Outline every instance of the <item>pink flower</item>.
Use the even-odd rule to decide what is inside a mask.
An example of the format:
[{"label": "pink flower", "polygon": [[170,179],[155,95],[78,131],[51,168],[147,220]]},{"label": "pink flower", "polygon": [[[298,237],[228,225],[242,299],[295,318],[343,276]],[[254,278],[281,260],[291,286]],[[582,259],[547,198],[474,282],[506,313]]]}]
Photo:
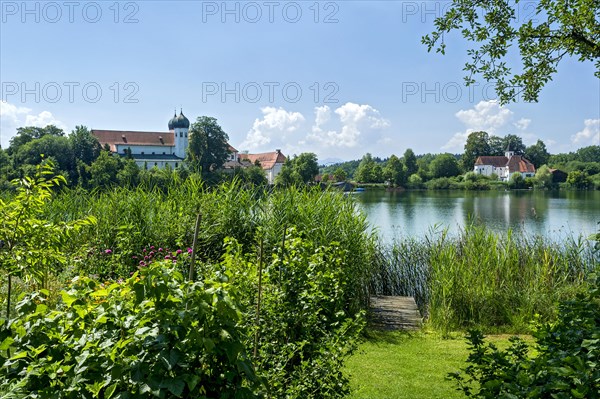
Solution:
[{"label": "pink flower", "polygon": [[164,260],[171,259],[171,256],[167,255],[163,258],[166,259]]},{"label": "pink flower", "polygon": [[146,266],[146,262],[142,261],[140,261],[139,264],[141,266]]},{"label": "pink flower", "polygon": [[111,249],[107,249],[103,252],[105,252],[105,254],[111,254],[112,252],[112,250]]},{"label": "pink flower", "polygon": [[158,251],[161,252],[163,251],[163,248],[159,248]]},{"label": "pink flower", "polygon": [[153,250],[155,249],[155,246],[151,246],[150,249]]},{"label": "pink flower", "polygon": [[176,254],[181,254],[182,252],[181,248],[180,250],[179,248],[176,252]]},{"label": "pink flower", "polygon": [[133,257],[132,255],[132,259],[138,259],[138,257],[134,255]]},{"label": "pink flower", "polygon": [[188,255],[189,254],[193,253],[192,252],[192,248],[187,248]]}]

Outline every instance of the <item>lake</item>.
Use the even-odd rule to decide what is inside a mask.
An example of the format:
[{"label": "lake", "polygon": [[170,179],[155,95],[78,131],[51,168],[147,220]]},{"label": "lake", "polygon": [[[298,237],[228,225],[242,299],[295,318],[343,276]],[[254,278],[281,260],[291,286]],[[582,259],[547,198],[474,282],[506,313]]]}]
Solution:
[{"label": "lake", "polygon": [[376,228],[383,239],[388,242],[397,237],[412,236],[423,236],[434,226],[447,227],[451,233],[455,233],[473,218],[482,221],[487,227],[495,232],[506,232],[509,228],[531,234],[540,234],[557,240],[566,235],[588,235],[598,231],[598,222],[600,222],[600,191],[536,191],[532,190],[514,191],[401,191],[389,192],[382,190],[367,191],[353,194],[359,208],[363,210],[372,226]]}]

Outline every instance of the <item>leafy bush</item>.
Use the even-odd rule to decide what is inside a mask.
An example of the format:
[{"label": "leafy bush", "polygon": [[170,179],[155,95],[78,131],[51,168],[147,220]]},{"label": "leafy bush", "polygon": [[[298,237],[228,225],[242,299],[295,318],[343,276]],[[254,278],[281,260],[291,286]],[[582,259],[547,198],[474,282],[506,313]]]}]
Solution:
[{"label": "leafy bush", "polygon": [[242,254],[241,245],[230,240],[223,264],[232,284],[237,288],[246,302],[244,322],[248,330],[253,329],[255,333],[248,337],[247,348],[254,348],[257,373],[266,380],[271,396],[277,398],[340,398],[349,393],[349,381],[343,371],[344,359],[356,349],[359,336],[364,326],[364,313],[353,314],[348,311],[346,300],[352,287],[350,276],[344,269],[344,251],[336,243],[326,246],[317,246],[309,240],[298,238],[292,229],[285,240],[285,248],[273,254],[270,260],[263,262]]},{"label": "leafy bush", "polygon": [[578,295],[575,299],[561,303],[559,307],[559,316],[556,323],[541,325],[534,334],[536,339],[535,354],[530,354],[529,349],[523,341],[515,337],[511,339],[512,344],[505,350],[498,350],[492,343],[486,344],[483,335],[477,331],[470,331],[467,337],[471,352],[467,361],[469,365],[460,372],[450,374],[450,378],[454,379],[467,397],[484,398],[600,398],[600,309],[600,277],[587,293]]},{"label": "leafy bush", "polygon": [[223,280],[203,283],[186,281],[173,265],[165,262],[152,264],[122,283],[103,284],[88,278],[77,278],[68,290],[61,292],[62,301],[54,311],[45,304],[47,291],[27,295],[17,306],[18,317],[1,330],[0,349],[3,353],[10,347],[14,349],[14,355],[0,357],[3,362],[0,391],[8,392],[4,398],[38,397],[43,398],[168,398],[183,397],[206,398],[254,398],[258,381],[244,349],[244,333],[238,325],[241,314],[231,294],[231,287]]}]

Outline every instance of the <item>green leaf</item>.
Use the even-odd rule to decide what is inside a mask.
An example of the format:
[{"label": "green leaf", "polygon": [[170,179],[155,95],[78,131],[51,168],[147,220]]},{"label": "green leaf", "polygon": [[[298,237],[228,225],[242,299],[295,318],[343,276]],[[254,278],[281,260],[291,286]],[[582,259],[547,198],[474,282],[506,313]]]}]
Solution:
[{"label": "green leaf", "polygon": [[104,398],[106,399],[110,399],[116,390],[118,383],[114,383],[107,388],[104,393]]},{"label": "green leaf", "polygon": [[62,298],[62,300],[66,305],[67,307],[71,307],[72,303],[76,301],[77,299],[78,298],[69,294],[65,291],[61,291],[60,293]]},{"label": "green leaf", "polygon": [[172,394],[178,397],[182,397],[183,391],[185,387],[185,383],[182,379],[178,378],[172,378],[174,379],[167,380],[164,385]]},{"label": "green leaf", "polygon": [[0,345],[0,351],[4,351],[10,348],[10,347],[14,341],[15,340],[11,337],[8,337],[4,339]]}]

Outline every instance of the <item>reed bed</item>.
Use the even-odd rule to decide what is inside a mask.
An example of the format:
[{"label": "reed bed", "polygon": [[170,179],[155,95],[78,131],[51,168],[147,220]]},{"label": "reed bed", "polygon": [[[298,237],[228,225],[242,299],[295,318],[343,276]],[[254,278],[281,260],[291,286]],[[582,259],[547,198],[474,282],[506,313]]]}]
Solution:
[{"label": "reed bed", "polygon": [[302,237],[322,246],[337,242],[346,255],[343,265],[354,295],[346,299],[348,308],[357,311],[367,305],[371,266],[375,250],[376,236],[368,232],[365,216],[357,212],[352,200],[339,193],[305,188],[288,188],[269,192],[263,189],[249,189],[234,181],[215,187],[205,187],[201,181],[190,179],[166,188],[117,188],[107,191],[64,190],[48,205],[46,218],[56,222],[74,220],[89,215],[95,216],[99,223],[78,236],[71,244],[73,251],[84,248],[78,255],[86,260],[81,262],[82,271],[75,268],[74,273],[81,272],[114,279],[125,277],[136,269],[142,249],[152,247],[173,250],[191,248],[196,215],[203,214],[198,237],[200,262],[217,263],[225,251],[223,244],[226,237],[231,237],[241,244],[245,253],[256,253],[258,240],[263,240],[264,252],[267,256],[285,247],[285,233],[293,229]]},{"label": "reed bed", "polygon": [[588,275],[598,268],[598,254],[594,252],[592,243],[582,237],[564,237],[560,242],[539,236],[532,237],[512,231],[502,235],[492,233],[482,226],[473,224],[465,228],[454,236],[449,236],[447,230],[432,230],[422,241],[411,238],[396,240],[392,245],[380,248],[376,271],[371,282],[371,292],[383,295],[407,295],[414,296],[418,306],[433,328],[446,332],[476,327],[491,332],[529,332],[532,320],[554,320],[557,301],[572,297],[586,288]]}]

